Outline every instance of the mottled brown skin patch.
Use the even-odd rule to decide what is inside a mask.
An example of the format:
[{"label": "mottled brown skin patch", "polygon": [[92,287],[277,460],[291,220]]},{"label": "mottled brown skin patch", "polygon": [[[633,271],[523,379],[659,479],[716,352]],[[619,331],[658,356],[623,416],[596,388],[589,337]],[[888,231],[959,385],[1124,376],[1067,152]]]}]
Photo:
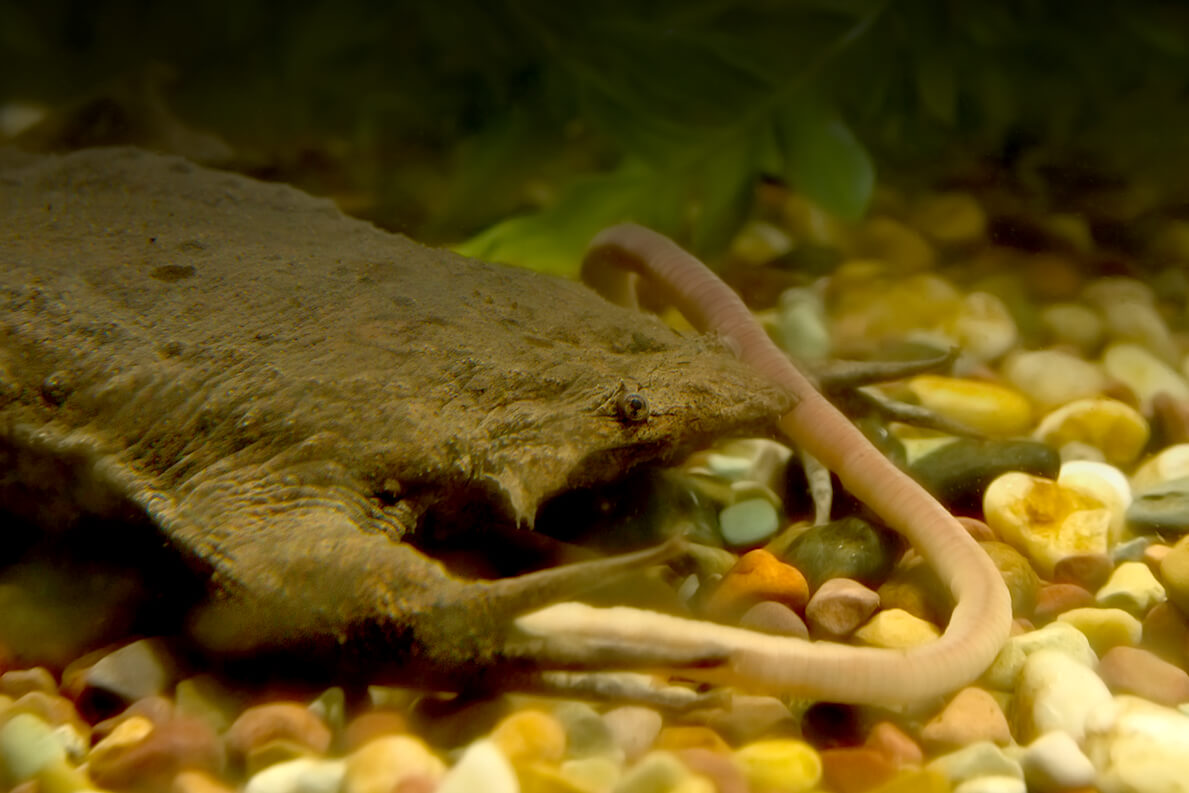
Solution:
[{"label": "mottled brown skin patch", "polygon": [[[108,148],[52,158],[0,153],[0,440],[43,460],[74,460],[49,498],[15,473],[0,491],[0,508],[43,522],[128,507],[140,512],[207,583],[206,594],[188,619],[191,633],[207,650],[223,657],[278,655],[316,667],[352,668],[375,679],[460,688],[484,678],[512,680],[533,662],[504,652],[510,613],[567,595],[566,576],[498,585],[457,579],[413,547],[429,530],[466,535],[495,525],[528,529],[541,502],[571,488],[614,479],[641,462],[674,460],[693,446],[725,433],[765,431],[790,401],[710,339],[681,337],[648,317],[610,305],[580,284],[474,261],[420,245],[343,216],[332,204],[292,190],[133,150]],[[616,398],[626,390],[647,401],[626,420]]]}]

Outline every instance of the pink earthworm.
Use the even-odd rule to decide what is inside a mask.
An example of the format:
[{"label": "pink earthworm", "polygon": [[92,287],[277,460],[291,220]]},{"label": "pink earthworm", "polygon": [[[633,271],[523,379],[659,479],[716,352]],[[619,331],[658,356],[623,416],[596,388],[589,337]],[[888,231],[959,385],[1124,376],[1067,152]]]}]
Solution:
[{"label": "pink earthworm", "polygon": [[920,485],[881,454],[847,418],[826,399],[769,338],[739,297],[700,261],[666,237],[641,226],[626,223],[606,229],[592,240],[583,264],[583,277],[614,300],[632,302],[631,280],[637,276],[661,300],[676,307],[699,331],[717,333],[740,358],[796,397],[796,405],[778,420],[779,427],[792,441],[836,473],[843,485],[910,541],[945,583],[956,601],[947,626],[939,639],[906,649],[871,648],[775,636],[625,607],[599,609],[575,603],[559,604],[520,618],[516,624],[533,633],[553,631],[607,641],[653,642],[675,647],[715,647],[728,658],[720,667],[682,672],[685,676],[756,690],[789,692],[820,700],[887,704],[902,703],[945,694],[975,680],[990,664],[1008,637],[1012,623],[1011,601],[1004,580],[987,554],[957,520]]}]

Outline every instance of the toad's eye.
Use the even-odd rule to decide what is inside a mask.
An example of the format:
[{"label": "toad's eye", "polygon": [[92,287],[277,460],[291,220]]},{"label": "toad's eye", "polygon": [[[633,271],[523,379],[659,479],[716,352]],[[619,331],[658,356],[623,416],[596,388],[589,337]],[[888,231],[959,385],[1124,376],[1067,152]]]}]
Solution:
[{"label": "toad's eye", "polygon": [[643,395],[637,392],[628,392],[620,395],[617,401],[617,411],[621,420],[626,423],[638,423],[647,420],[650,410],[648,401]]}]

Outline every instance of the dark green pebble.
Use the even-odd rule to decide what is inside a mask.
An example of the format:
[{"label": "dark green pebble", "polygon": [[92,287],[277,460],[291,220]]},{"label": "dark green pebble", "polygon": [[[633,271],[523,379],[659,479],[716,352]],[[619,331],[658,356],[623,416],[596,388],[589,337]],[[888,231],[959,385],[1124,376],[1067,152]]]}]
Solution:
[{"label": "dark green pebble", "polygon": [[1189,478],[1178,478],[1141,492],[1136,495],[1126,513],[1127,521],[1134,530],[1148,532],[1164,531],[1178,533],[1189,532]]},{"label": "dark green pebble", "polygon": [[916,460],[909,469],[911,474],[948,509],[964,514],[980,514],[983,492],[995,478],[1006,472],[1017,471],[1048,478],[1055,478],[1059,472],[1060,460],[1058,452],[1046,444],[1030,441],[1000,441],[960,438],[933,451]]},{"label": "dark green pebble", "polygon": [[873,589],[878,588],[892,570],[901,546],[897,534],[856,517],[850,517],[800,530],[799,533],[785,533],[774,539],[766,548],[783,561],[796,567],[806,578],[812,591],[826,581],[838,577],[852,578]]}]

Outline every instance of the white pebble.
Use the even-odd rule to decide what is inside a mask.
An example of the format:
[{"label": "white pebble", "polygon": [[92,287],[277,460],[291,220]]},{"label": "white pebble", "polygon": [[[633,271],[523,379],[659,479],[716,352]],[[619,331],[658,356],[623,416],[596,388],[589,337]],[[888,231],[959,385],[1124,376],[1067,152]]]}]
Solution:
[{"label": "white pebble", "polygon": [[1165,588],[1157,579],[1149,566],[1137,560],[1120,563],[1108,580],[1096,593],[1096,602],[1103,607],[1121,609],[1138,618],[1142,618],[1154,606],[1165,601],[1167,597]]},{"label": "white pebble", "polygon": [[1049,650],[1041,650],[1029,656],[1021,671],[1017,689],[1017,710],[1025,738],[1038,736],[1051,730],[1062,730],[1079,741],[1085,733],[1087,716],[1095,708],[1111,701],[1111,695],[1105,684],[1090,668],[1061,652]]},{"label": "white pebble", "polygon": [[1048,793],[1091,785],[1095,778],[1094,766],[1071,736],[1062,731],[1048,731],[1026,746],[1019,757],[1029,787],[1037,793]]},{"label": "white pebble", "polygon": [[1011,776],[980,776],[968,780],[958,785],[953,789],[953,793],[1028,793],[1024,780]]},{"label": "white pebble", "polygon": [[1145,490],[1178,479],[1189,477],[1189,443],[1181,443],[1167,447],[1141,464],[1132,475],[1132,486],[1135,491]]},{"label": "white pebble", "polygon": [[519,783],[514,768],[491,740],[479,740],[469,746],[458,761],[446,774],[437,788],[437,793],[470,793],[481,790],[487,793],[519,793]]},{"label": "white pebble", "polygon": [[1041,320],[1056,342],[1072,345],[1084,353],[1091,353],[1097,349],[1101,343],[1105,331],[1102,317],[1093,309],[1077,303],[1054,303],[1044,308],[1041,313]]},{"label": "white pebble", "polygon": [[244,789],[244,793],[338,793],[345,773],[345,761],[340,759],[326,759],[310,757],[303,757],[274,764],[258,772],[249,779]]},{"label": "white pebble", "polygon": [[1119,469],[1104,462],[1088,460],[1074,460],[1062,464],[1057,480],[1059,485],[1075,490],[1098,500],[1109,510],[1111,515],[1109,543],[1113,545],[1121,539],[1126,523],[1126,512],[1132,501],[1132,492],[1127,476]]},{"label": "white pebble", "polygon": [[1096,667],[1098,659],[1085,635],[1072,625],[1060,622],[1053,622],[1037,630],[1011,637],[1005,644],[981,679],[990,687],[1004,691],[1014,689],[1020,672],[1029,656],[1042,650],[1062,652],[1078,663],[1088,668]]},{"label": "white pebble", "polygon": [[952,321],[947,330],[957,342],[964,354],[980,361],[991,361],[1001,356],[1013,347],[1018,339],[1018,328],[1010,311],[1000,298],[987,292],[972,292],[963,299],[961,311]]},{"label": "white pebble", "polygon": [[1156,394],[1163,392],[1179,400],[1189,399],[1189,382],[1170,366],[1147,349],[1136,344],[1119,343],[1109,346],[1103,355],[1102,366],[1107,374],[1128,386],[1140,401],[1144,411],[1149,410]]},{"label": "white pebble", "polygon": [[1084,746],[1087,755],[1098,771],[1096,783],[1101,793],[1184,793],[1189,792],[1189,718],[1178,711],[1156,705],[1140,698],[1120,695],[1106,706],[1098,708],[1087,722]]},{"label": "white pebble", "polygon": [[607,726],[615,742],[623,751],[626,757],[630,761],[644,754],[653,744],[663,725],[663,719],[660,713],[653,709],[641,706],[629,706],[615,708],[603,714],[602,719]]},{"label": "white pebble", "polygon": [[1113,517],[1111,509],[1096,497],[1046,478],[1015,471],[1002,474],[992,481],[983,494],[984,519],[1001,539],[1027,555],[1042,576],[1051,577],[1056,564],[1062,559],[1072,555],[1107,552],[1110,545]]},{"label": "white pebble", "polygon": [[1002,367],[1003,375],[1010,383],[1027,396],[1043,411],[1048,411],[1074,400],[1099,395],[1106,386],[1106,378],[1100,369],[1094,364],[1062,350],[1047,349],[1021,352],[1010,355],[1004,362]]},{"label": "white pebble", "polygon": [[1023,780],[1023,771],[1019,762],[1009,756],[998,746],[988,741],[979,741],[955,751],[941,756],[928,763],[927,768],[943,775],[954,785],[972,779],[991,776],[1006,776]]}]

